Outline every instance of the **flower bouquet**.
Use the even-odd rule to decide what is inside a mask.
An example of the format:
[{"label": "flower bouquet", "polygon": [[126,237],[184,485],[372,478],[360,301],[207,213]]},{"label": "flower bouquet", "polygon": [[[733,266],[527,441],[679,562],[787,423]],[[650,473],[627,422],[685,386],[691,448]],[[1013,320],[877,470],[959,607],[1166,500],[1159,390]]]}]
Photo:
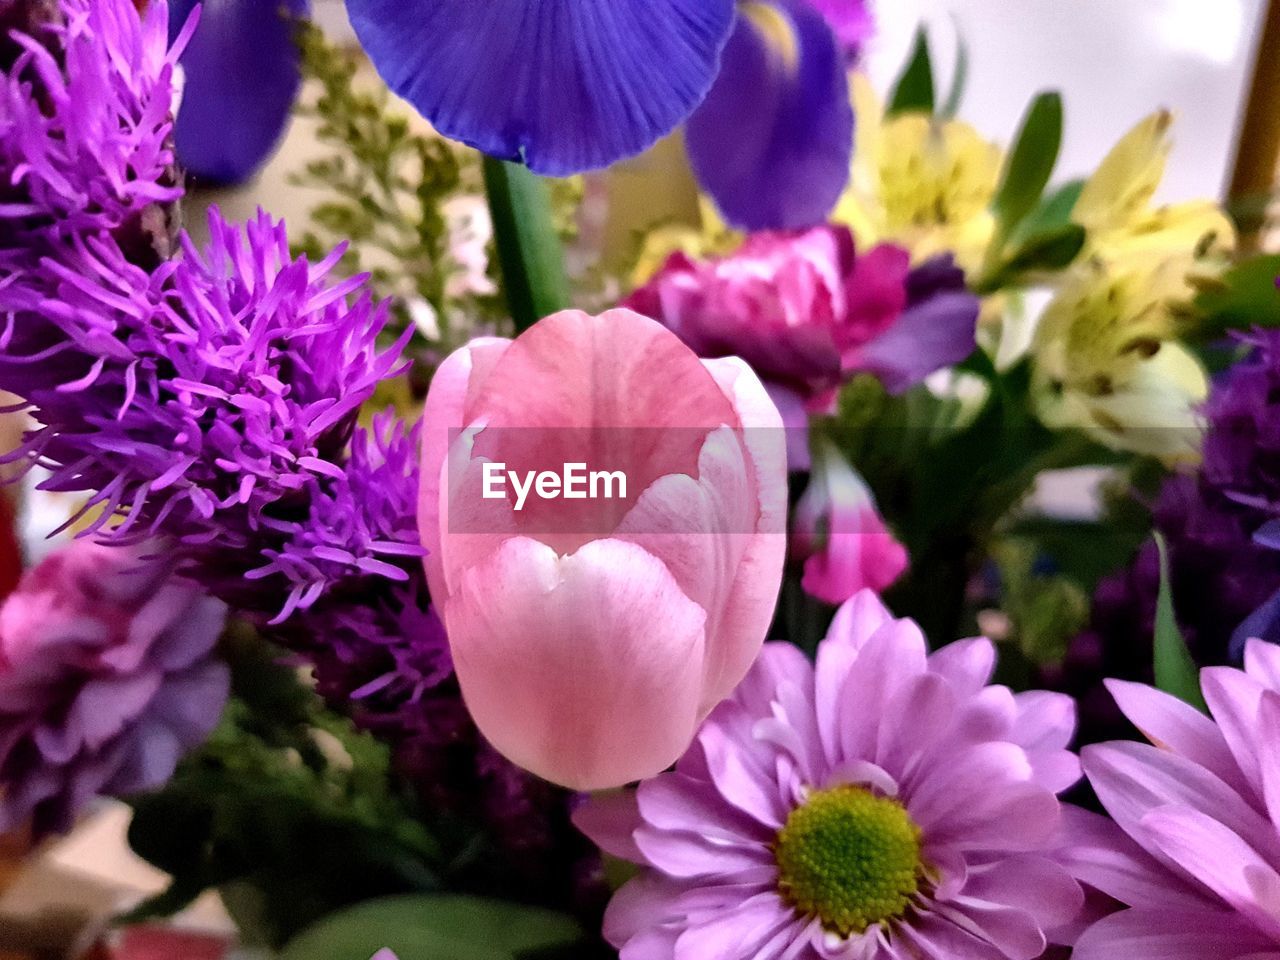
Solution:
[{"label": "flower bouquet", "polygon": [[[306,1],[0,0],[0,385],[28,421],[7,462],[75,504],[62,539],[0,606],[0,828],[59,834],[98,796],[129,804],[131,848],[172,880],[118,923],[161,920],[215,890],[248,945],[291,960],[618,957],[628,960],[1171,960],[1280,958],[1280,388],[1280,258],[1240,253],[1234,221],[1214,202],[1156,203],[1174,121],[1162,110],[1141,121],[1080,181],[1055,176],[1066,108],[1046,91],[999,144],[962,120],[963,70],[941,91],[923,32],[896,85],[882,100],[858,66],[874,20],[859,0],[664,0],[658,3],[346,0],[359,57],[308,24]],[[270,155],[292,110],[309,118],[321,152],[293,176],[322,196],[305,220],[184,221],[196,187],[248,178]],[[642,225],[606,256],[600,236],[607,168],[680,128],[698,215]],[[1081,467],[1094,479],[1086,509],[1065,513],[1044,486]]]}]

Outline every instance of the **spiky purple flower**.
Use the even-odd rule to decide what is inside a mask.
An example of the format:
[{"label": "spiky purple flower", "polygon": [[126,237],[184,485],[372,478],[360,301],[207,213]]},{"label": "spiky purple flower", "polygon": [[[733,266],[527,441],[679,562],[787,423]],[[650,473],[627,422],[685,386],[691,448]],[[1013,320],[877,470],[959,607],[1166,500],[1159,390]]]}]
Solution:
[{"label": "spiky purple flower", "polygon": [[347,462],[358,412],[381,380],[400,375],[403,340],[387,350],[378,346],[388,308],[374,303],[361,278],[327,282],[341,249],[316,266],[290,255],[284,226],[261,213],[242,230],[228,225],[216,210],[210,212],[210,245],[202,254],[184,237],[182,255],[149,271],[130,262],[108,237],[76,237],[60,257],[43,260],[47,290],[1,298],[0,386],[26,400],[38,425],[28,436],[22,456],[52,472],[45,489],[88,492],[89,530],[116,541],[162,534],[178,540],[201,581],[240,608],[278,610],[277,620],[314,602],[326,587],[345,577],[373,574],[407,580],[405,558],[420,554],[412,517],[413,438],[386,421],[360,440]]},{"label": "spiky purple flower", "polygon": [[[5,26],[4,48],[0,48],[0,264],[7,272],[35,269],[41,256],[66,241],[87,234],[112,235],[133,259],[154,263],[171,253],[176,215],[174,205],[182,193],[172,147],[173,70],[194,21],[168,46],[168,4],[153,2],[141,16],[131,0],[0,0],[0,23]],[[23,281],[11,273],[7,283]]]}]

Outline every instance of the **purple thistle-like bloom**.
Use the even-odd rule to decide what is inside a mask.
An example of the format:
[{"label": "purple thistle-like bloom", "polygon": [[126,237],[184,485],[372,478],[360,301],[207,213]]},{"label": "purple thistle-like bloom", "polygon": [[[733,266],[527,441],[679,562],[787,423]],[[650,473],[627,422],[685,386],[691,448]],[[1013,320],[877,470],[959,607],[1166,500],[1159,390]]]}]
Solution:
[{"label": "purple thistle-like bloom", "polygon": [[324,589],[345,577],[373,574],[407,580],[408,559],[421,555],[409,501],[388,503],[382,487],[388,475],[412,476],[412,440],[384,423],[370,436],[367,456],[357,442],[350,470],[346,461],[358,411],[380,381],[403,372],[398,357],[404,341],[384,350],[377,343],[387,317],[386,304],[374,305],[361,277],[330,284],[327,278],[342,251],[315,265],[290,256],[284,226],[261,214],[242,231],[224,222],[216,210],[210,212],[211,245],[201,254],[184,238],[184,254],[149,271],[128,262],[114,241],[98,237],[77,238],[62,256],[43,260],[44,290],[17,287],[1,295],[0,386],[26,400],[39,427],[29,433],[21,456],[53,473],[41,486],[54,491],[91,491],[85,511],[99,511],[88,530],[117,541],[163,534],[182,544],[199,580],[239,608],[278,610],[277,621],[314,602]]},{"label": "purple thistle-like bloom", "polygon": [[6,37],[7,52],[0,60],[0,268],[9,275],[0,285],[23,283],[22,271],[37,269],[38,259],[52,248],[88,233],[111,234],[132,259],[152,265],[172,253],[176,203],[182,192],[175,169],[171,133],[174,64],[189,31],[182,31],[171,50],[168,44],[168,5],[153,2],[141,18],[131,0],[6,0],[0,4],[0,23],[26,32]]},{"label": "purple thistle-like bloom", "polygon": [[1074,729],[1074,705],[1064,695],[990,687],[996,652],[987,639],[962,641],[930,655],[916,624],[892,618],[872,593],[863,592],[841,608],[814,665],[790,644],[769,644],[736,694],[713,713],[675,770],[643,783],[633,795],[594,801],[579,813],[578,822],[606,851],[641,864],[645,870],[616,896],[606,916],[605,934],[627,960],[667,960],[684,957],[742,960],[1035,960],[1045,951],[1050,931],[1073,921],[1084,901],[1079,886],[1054,859],[1062,811],[1057,794],[1077,781],[1080,765],[1067,747]]},{"label": "purple thistle-like bloom", "polygon": [[1245,650],[1245,671],[1224,667],[1205,669],[1201,685],[1214,720],[1171,696],[1141,685],[1113,681],[1109,687],[1129,719],[1155,744],[1113,743],[1084,748],[1083,769],[1114,822],[1080,811],[1073,812],[1069,832],[1074,839],[1063,861],[1080,880],[1126,907],[1098,922],[1083,934],[1075,946],[1074,960],[1267,960],[1280,955],[1280,648],[1254,639]]},{"label": "purple thistle-like bloom", "polygon": [[12,829],[32,815],[37,833],[68,829],[77,811],[96,795],[127,795],[160,787],[171,775],[181,756],[201,743],[215,725],[228,696],[228,671],[212,655],[226,617],[226,607],[186,580],[172,578],[164,564],[143,563],[134,551],[80,542],[52,555],[29,573],[0,609],[0,830]]}]

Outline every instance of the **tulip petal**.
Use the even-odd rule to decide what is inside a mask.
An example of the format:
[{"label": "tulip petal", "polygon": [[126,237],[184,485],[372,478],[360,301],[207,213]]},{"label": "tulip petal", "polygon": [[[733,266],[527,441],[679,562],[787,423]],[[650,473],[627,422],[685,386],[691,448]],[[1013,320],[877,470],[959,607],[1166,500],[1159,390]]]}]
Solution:
[{"label": "tulip petal", "polygon": [[693,115],[687,127],[688,150],[695,175],[732,225],[750,230],[803,228],[825,221],[849,181],[854,122],[844,61],[835,36],[823,16],[803,0],[754,0],[744,4],[726,50],[720,74],[702,106]]},{"label": "tulip petal", "polygon": [[[301,83],[300,58],[291,19],[308,15],[310,0],[203,0],[199,22],[180,61],[186,73],[182,101],[175,123],[175,144],[180,163],[194,176],[218,184],[239,184],[248,179],[266,162],[283,135]],[[198,0],[171,0],[170,24],[173,35],[180,31]]]},{"label": "tulip petal", "polygon": [[455,433],[464,423],[464,411],[468,398],[487,381],[489,372],[512,342],[498,338],[480,338],[450,355],[436,370],[423,411],[421,446],[421,485],[418,508],[418,523],[422,544],[429,552],[424,561],[428,581],[433,597],[446,596],[441,554],[441,494],[447,487],[442,481],[450,446],[457,439]]},{"label": "tulip petal", "polygon": [[604,789],[657,774],[676,760],[691,741],[699,715],[705,612],[685,596],[662,563],[635,545],[613,540],[592,541],[571,556],[561,557],[544,544],[522,537],[508,540],[483,563],[463,573],[458,592],[445,602],[445,618],[458,676],[467,705],[482,733],[509,759],[544,778],[574,789]]},{"label": "tulip petal", "polygon": [[601,167],[640,152],[681,123],[705,96],[716,73],[721,50],[733,25],[734,0],[407,0],[347,0],[347,8],[359,39],[388,85],[412,104],[445,135],[499,158],[523,161],[540,174],[564,175]]}]

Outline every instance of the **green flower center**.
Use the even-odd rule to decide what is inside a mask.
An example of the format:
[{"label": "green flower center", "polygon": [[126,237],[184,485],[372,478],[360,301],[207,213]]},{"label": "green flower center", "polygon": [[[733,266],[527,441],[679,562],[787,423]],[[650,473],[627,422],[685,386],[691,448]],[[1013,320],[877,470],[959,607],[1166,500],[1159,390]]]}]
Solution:
[{"label": "green flower center", "polygon": [[904,916],[918,891],[925,868],[921,856],[921,831],[900,803],[855,786],[843,786],[813,793],[805,804],[793,810],[776,839],[774,851],[779,873],[779,892],[785,900],[801,914],[818,917],[826,928],[844,937],[864,932],[870,925]]}]

